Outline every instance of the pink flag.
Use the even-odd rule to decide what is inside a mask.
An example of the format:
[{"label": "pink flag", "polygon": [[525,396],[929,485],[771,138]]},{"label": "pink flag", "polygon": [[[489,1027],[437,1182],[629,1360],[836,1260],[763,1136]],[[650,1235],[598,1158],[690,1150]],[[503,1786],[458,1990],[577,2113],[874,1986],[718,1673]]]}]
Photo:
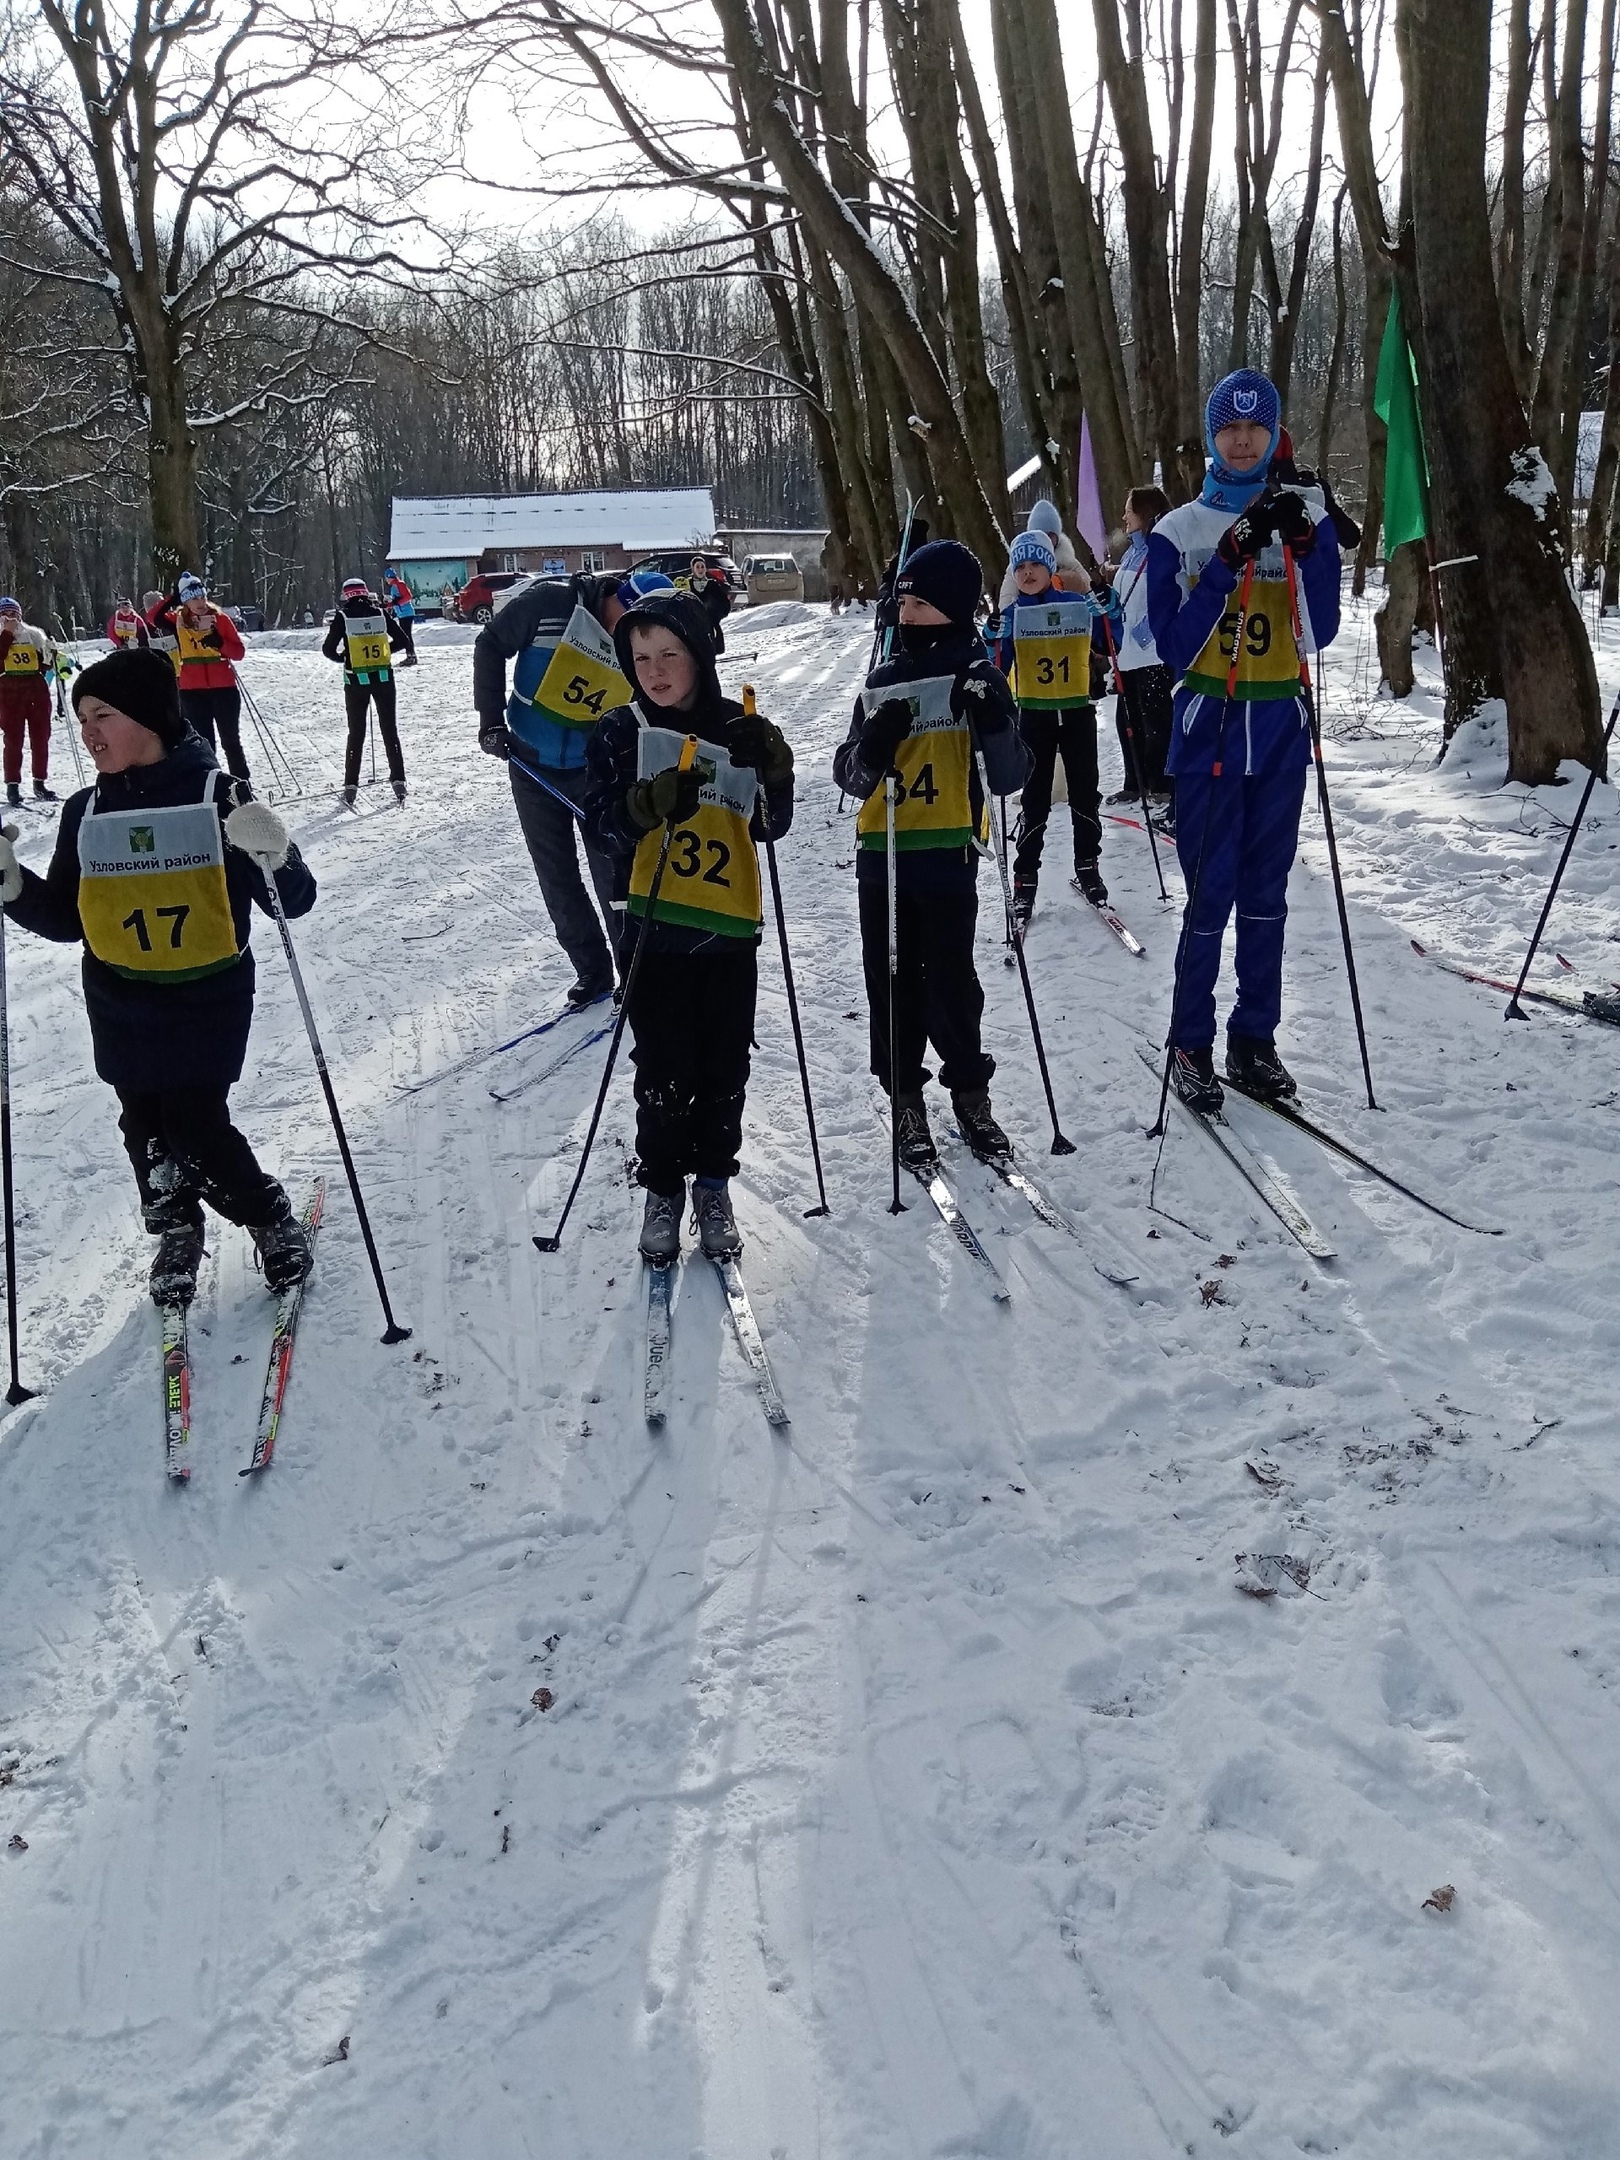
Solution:
[{"label": "pink flag", "polygon": [[1107,523],[1101,502],[1088,417],[1083,411],[1080,438],[1076,532],[1086,540],[1097,560],[1102,560],[1107,554]]}]

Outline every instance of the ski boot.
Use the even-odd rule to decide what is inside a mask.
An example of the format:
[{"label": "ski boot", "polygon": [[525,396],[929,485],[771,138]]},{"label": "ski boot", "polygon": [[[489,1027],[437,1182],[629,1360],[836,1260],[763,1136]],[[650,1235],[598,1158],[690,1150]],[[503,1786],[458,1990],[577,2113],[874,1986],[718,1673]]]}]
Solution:
[{"label": "ski boot", "polygon": [[357,786],[353,784],[345,784],[341,791],[341,800],[346,807],[351,809],[355,807],[357,795]]},{"label": "ski boot", "polygon": [[952,1105],[962,1137],[976,1157],[985,1161],[1010,1160],[1012,1153],[1011,1143],[992,1115],[990,1094],[986,1088],[952,1093]]},{"label": "ski boot", "polygon": [[1088,903],[1097,908],[1107,907],[1109,897],[1107,888],[1100,874],[1098,863],[1094,860],[1077,864],[1073,881],[1074,886]]},{"label": "ski boot", "polygon": [[1124,804],[1140,802],[1141,798],[1139,790],[1133,787],[1127,786],[1113,792],[1106,797],[1106,806],[1112,808]]},{"label": "ski boot", "polygon": [[313,1250],[308,1234],[295,1214],[285,1192],[279,1195],[276,1212],[268,1224],[249,1227],[268,1290],[278,1294],[293,1288],[307,1277],[313,1265]]},{"label": "ski boot", "polygon": [[35,800],[50,802],[56,802],[59,798],[43,779],[35,779],[33,783],[33,795]]},{"label": "ski boot", "polygon": [[921,1091],[913,1094],[900,1094],[893,1107],[898,1138],[899,1159],[903,1167],[914,1172],[931,1173],[938,1165],[937,1149],[930,1128]]},{"label": "ski boot", "polygon": [[1014,884],[1012,904],[1012,921],[1014,934],[1021,942],[1027,930],[1033,913],[1037,888],[1031,883],[1018,882]]},{"label": "ski boot", "polygon": [[401,807],[405,803],[407,793],[406,782],[402,779],[398,779],[391,782],[396,801]]},{"label": "ski boot", "polygon": [[670,1196],[649,1190],[646,1195],[639,1250],[643,1258],[652,1264],[662,1266],[672,1264],[680,1253],[680,1221],[685,1199],[685,1184],[683,1179],[680,1191]]},{"label": "ski boot", "polygon": [[21,807],[22,797],[20,783],[7,783],[6,790],[6,799],[9,807]]},{"label": "ski boot", "polygon": [[742,1250],[742,1241],[733,1210],[727,1182],[710,1183],[694,1179],[693,1194],[693,1212],[703,1252],[709,1258],[720,1261],[737,1258]]},{"label": "ski boot", "polygon": [[1230,1032],[1227,1037],[1225,1064],[1227,1077],[1235,1086],[1268,1102],[1282,1103],[1298,1098],[1297,1083],[1280,1060],[1273,1041]]},{"label": "ski boot", "polygon": [[1220,1112],[1224,1102],[1223,1090],[1214,1072],[1212,1049],[1207,1045],[1194,1048],[1178,1046],[1172,1052],[1170,1074],[1171,1084],[1180,1101],[1195,1112],[1206,1115]]},{"label": "ski boot", "polygon": [[608,996],[613,988],[612,977],[598,980],[579,979],[569,987],[565,994],[565,1002],[572,1010],[582,1010]]},{"label": "ski boot", "polygon": [[183,1223],[160,1230],[158,1247],[150,1271],[150,1293],[154,1303],[161,1307],[171,1305],[188,1307],[195,1297],[198,1271],[204,1254],[204,1232],[199,1224]]}]

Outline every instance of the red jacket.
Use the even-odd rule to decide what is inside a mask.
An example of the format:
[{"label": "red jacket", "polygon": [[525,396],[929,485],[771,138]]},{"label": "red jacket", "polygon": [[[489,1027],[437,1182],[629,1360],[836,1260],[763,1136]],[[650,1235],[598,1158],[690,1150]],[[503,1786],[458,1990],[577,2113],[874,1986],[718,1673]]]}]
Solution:
[{"label": "red jacket", "polygon": [[148,626],[138,610],[131,609],[130,616],[122,618],[125,627],[131,634],[126,637],[120,635],[120,617],[116,612],[107,620],[106,637],[116,648],[130,645],[145,648],[149,643]]},{"label": "red jacket", "polygon": [[152,629],[178,639],[179,686],[182,692],[232,688],[237,681],[231,662],[244,656],[244,647],[234,622],[222,611],[216,611],[210,628],[205,632],[192,627],[177,604],[171,600],[154,610],[149,620]]}]

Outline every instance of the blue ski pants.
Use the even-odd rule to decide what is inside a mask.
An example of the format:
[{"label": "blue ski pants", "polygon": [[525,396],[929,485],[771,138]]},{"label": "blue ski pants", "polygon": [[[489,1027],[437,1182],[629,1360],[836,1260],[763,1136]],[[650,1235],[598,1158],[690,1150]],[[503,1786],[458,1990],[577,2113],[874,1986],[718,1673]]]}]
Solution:
[{"label": "blue ski pants", "polygon": [[1235,907],[1237,999],[1227,1024],[1230,1033],[1273,1040],[1279,1022],[1288,876],[1295,858],[1308,766],[1291,758],[1285,767],[1250,777],[1231,767],[1217,778],[1206,771],[1178,771],[1174,777],[1177,852],[1190,896],[1197,879],[1197,919],[1185,918],[1177,959],[1179,990],[1171,1029],[1175,1044],[1190,1049],[1212,1046],[1216,1035],[1215,991],[1226,924]]}]

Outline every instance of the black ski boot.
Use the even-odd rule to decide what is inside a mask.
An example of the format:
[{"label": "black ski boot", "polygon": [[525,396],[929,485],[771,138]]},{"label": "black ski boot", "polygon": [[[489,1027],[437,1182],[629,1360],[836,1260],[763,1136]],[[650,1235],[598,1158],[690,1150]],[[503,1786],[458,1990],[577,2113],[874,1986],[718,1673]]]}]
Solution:
[{"label": "black ski boot", "polygon": [[1172,1052],[1170,1075],[1171,1084],[1181,1102],[1191,1109],[1202,1114],[1214,1114],[1223,1108],[1224,1096],[1220,1083],[1215,1076],[1212,1049],[1208,1046],[1189,1048],[1178,1046]]},{"label": "black ski boot", "polygon": [[36,800],[52,802],[60,799],[44,780],[36,779],[33,783],[33,795]]},{"label": "black ski boot", "polygon": [[20,807],[22,802],[21,788],[20,783],[7,783],[6,789],[7,805],[11,807]]},{"label": "black ski boot", "polygon": [[1033,913],[1036,895],[1036,887],[1033,883],[1016,882],[1013,889],[1012,910],[1012,920],[1015,935],[1021,939],[1027,930]]},{"label": "black ski boot", "polygon": [[953,1093],[952,1105],[962,1137],[976,1157],[985,1161],[1010,1160],[1012,1153],[1011,1143],[992,1115],[990,1095],[987,1088]]},{"label": "black ski boot", "polygon": [[279,1197],[276,1214],[267,1225],[250,1227],[250,1233],[258,1255],[267,1288],[278,1294],[291,1289],[307,1277],[313,1265],[313,1250],[308,1234],[295,1214],[284,1191]]},{"label": "black ski boot", "polygon": [[347,808],[353,809],[356,803],[357,793],[357,786],[353,784],[347,784],[342,787],[340,799]]},{"label": "black ski boot", "polygon": [[565,1002],[573,1010],[582,1010],[608,996],[614,990],[612,976],[596,981],[577,980],[565,993]]},{"label": "black ski boot", "polygon": [[1096,861],[1077,863],[1073,883],[1088,903],[1098,908],[1107,906],[1109,895]]},{"label": "black ski boot", "polygon": [[406,802],[407,790],[406,783],[402,778],[392,781],[393,790],[397,803],[402,806]]},{"label": "black ski boot", "polygon": [[675,1195],[664,1195],[648,1190],[645,1200],[643,1221],[638,1250],[644,1259],[655,1266],[666,1266],[678,1259],[680,1247],[680,1220],[685,1200],[685,1181]]},{"label": "black ski boot", "polygon": [[727,1184],[711,1185],[694,1181],[692,1196],[693,1213],[704,1254],[714,1260],[732,1259],[740,1255],[743,1242],[735,1218]]},{"label": "black ski boot", "polygon": [[183,1223],[160,1231],[158,1247],[150,1270],[150,1292],[155,1305],[188,1307],[195,1297],[198,1273],[204,1253],[204,1232],[200,1225]]},{"label": "black ski boot", "polygon": [[930,1173],[938,1164],[937,1149],[930,1129],[922,1093],[898,1095],[893,1105],[901,1165],[909,1170]]},{"label": "black ski boot", "polygon": [[1280,1060],[1273,1041],[1230,1032],[1227,1037],[1225,1064],[1227,1077],[1237,1088],[1270,1102],[1287,1102],[1298,1098],[1297,1083]]}]

